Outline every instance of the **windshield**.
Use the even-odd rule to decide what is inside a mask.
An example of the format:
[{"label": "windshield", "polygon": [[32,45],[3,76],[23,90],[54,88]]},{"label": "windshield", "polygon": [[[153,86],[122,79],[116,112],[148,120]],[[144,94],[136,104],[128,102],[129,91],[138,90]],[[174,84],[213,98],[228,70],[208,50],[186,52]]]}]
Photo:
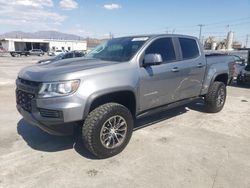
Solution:
[{"label": "windshield", "polygon": [[131,37],[126,37],[122,38],[118,38],[109,40],[98,46],[96,48],[86,55],[87,58],[94,58],[103,60],[108,61],[117,61],[121,62],[125,61],[129,61],[141,47],[148,39],[148,37],[135,37],[137,38]]}]

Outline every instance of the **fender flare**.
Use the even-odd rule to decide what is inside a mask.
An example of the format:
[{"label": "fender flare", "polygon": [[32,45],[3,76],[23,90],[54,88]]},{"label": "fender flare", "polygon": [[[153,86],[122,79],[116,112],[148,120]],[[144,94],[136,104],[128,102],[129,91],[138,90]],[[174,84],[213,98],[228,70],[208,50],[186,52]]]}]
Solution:
[{"label": "fender flare", "polygon": [[87,119],[86,118],[88,115],[90,111],[91,106],[96,99],[102,96],[115,93],[118,92],[129,92],[133,93],[133,94],[135,98],[136,108],[137,110],[137,96],[135,91],[133,87],[127,86],[123,87],[110,88],[106,89],[92,93],[87,99],[86,101],[84,110],[83,115],[83,119]]}]

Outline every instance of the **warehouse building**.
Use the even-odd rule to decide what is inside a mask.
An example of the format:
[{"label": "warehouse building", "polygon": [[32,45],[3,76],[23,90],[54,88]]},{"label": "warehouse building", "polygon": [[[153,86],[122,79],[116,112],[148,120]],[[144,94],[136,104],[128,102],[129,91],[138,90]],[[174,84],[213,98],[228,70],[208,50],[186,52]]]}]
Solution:
[{"label": "warehouse building", "polygon": [[4,39],[0,39],[0,47],[6,51],[28,51],[34,49],[41,49],[45,52],[52,50],[53,51],[59,49],[71,51],[72,50],[82,51],[86,51],[87,49],[87,42],[83,40],[78,40],[80,41],[74,40],[64,40],[44,39],[33,39],[13,38],[6,38]]}]

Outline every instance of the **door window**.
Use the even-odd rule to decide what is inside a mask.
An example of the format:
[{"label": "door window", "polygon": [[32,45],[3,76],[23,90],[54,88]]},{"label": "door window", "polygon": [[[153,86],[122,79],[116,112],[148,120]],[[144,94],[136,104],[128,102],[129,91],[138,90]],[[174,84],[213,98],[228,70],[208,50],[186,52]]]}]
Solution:
[{"label": "door window", "polygon": [[172,40],[171,38],[161,38],[156,40],[146,49],[145,54],[160,54],[162,56],[163,62],[167,62],[176,60],[176,56]]},{"label": "door window", "polygon": [[181,47],[182,55],[183,59],[190,59],[195,58],[199,56],[199,51],[198,46],[196,40],[187,38],[179,38],[180,45]]}]

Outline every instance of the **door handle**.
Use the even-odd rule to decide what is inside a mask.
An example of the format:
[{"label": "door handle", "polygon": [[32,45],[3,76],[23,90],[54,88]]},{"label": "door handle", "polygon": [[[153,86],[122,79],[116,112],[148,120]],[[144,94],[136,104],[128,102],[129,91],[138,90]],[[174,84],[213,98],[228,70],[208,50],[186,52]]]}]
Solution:
[{"label": "door handle", "polygon": [[197,64],[197,68],[202,68],[204,65],[202,63],[198,63],[200,64]]},{"label": "door handle", "polygon": [[179,68],[177,67],[175,67],[170,71],[175,72],[179,72]]}]

